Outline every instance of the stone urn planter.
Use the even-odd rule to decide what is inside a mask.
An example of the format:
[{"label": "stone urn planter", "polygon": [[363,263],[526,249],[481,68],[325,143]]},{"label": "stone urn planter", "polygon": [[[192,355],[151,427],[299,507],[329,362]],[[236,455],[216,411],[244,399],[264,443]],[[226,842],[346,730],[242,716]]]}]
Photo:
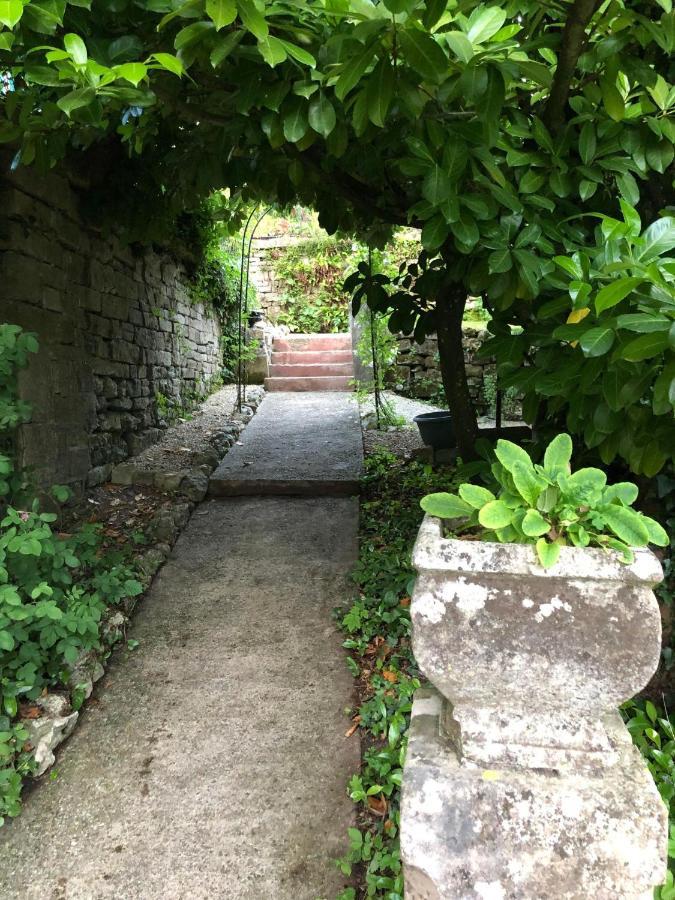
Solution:
[{"label": "stone urn planter", "polygon": [[595,549],[562,548],[558,562],[548,570],[540,567],[532,545],[444,539],[441,520],[426,516],[412,556],[418,576],[411,606],[414,652],[421,669],[433,686],[416,692],[403,783],[401,840],[408,900],[544,898],[647,898],[665,876],[667,813],[649,773],[622,722],[617,706],[643,689],[659,662],[661,630],[659,610],[652,589],[662,578],[660,563],[650,550],[637,550],[632,565],[622,564],[617,554]]}]

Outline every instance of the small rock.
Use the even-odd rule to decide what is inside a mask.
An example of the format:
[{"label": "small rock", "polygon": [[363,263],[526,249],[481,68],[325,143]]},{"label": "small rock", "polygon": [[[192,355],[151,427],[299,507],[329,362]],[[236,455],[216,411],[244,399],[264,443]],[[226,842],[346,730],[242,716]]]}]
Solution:
[{"label": "small rock", "polygon": [[[166,544],[161,543],[149,549],[142,555],[138,561],[138,566],[142,573],[149,577],[153,576],[164,562],[168,556],[170,549]],[[166,547],[166,552],[163,551]]]},{"label": "small rock", "polygon": [[82,691],[86,699],[92,694],[94,683],[100,679],[104,674],[104,670],[97,656],[95,651],[83,651],[71,668],[71,672],[68,684],[71,689],[78,689]]},{"label": "small rock", "polygon": [[181,483],[180,488],[181,494],[194,502],[201,502],[206,495],[208,489],[209,481],[208,475],[199,469],[191,470]]},{"label": "small rock", "polygon": [[186,474],[185,470],[175,472],[156,472],[154,475],[154,484],[157,489],[166,492],[175,492],[179,490],[182,481]]},{"label": "small rock", "polygon": [[207,467],[210,472],[216,467],[219,461],[218,455],[215,451],[209,450],[203,450],[205,451],[197,452],[192,454],[192,465],[198,468]]},{"label": "small rock", "polygon": [[31,719],[23,720],[22,723],[28,732],[28,739],[33,747],[32,753],[37,765],[34,775],[39,777],[55,762],[54,749],[70,735],[78,719],[78,712],[74,711],[70,715],[60,716],[45,715],[37,719]]}]

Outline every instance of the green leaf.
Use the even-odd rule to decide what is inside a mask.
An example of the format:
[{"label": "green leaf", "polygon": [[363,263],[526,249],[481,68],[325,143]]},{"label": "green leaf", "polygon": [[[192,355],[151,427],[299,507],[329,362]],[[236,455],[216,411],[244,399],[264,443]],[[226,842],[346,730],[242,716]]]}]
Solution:
[{"label": "green leaf", "polygon": [[64,40],[64,46],[66,50],[70,55],[73,61],[77,65],[86,65],[88,58],[87,49],[85,44],[81,37],[76,34],[70,33],[65,35]]},{"label": "green leaf", "polygon": [[595,127],[593,123],[587,122],[581,129],[579,141],[579,148],[581,159],[586,166],[591,163],[595,155],[597,142],[596,139]]},{"label": "green leaf", "polygon": [[282,42],[277,38],[271,35],[262,39],[258,40],[258,50],[265,61],[272,67],[273,67],[285,61],[287,57],[287,53]]},{"label": "green leaf", "polygon": [[18,24],[22,17],[24,5],[20,0],[0,0],[0,23],[11,29]]},{"label": "green leaf", "polygon": [[448,0],[426,0],[425,4],[426,8],[423,18],[423,25],[429,30],[433,29],[445,11],[447,6]]},{"label": "green leaf", "polygon": [[651,313],[636,313],[617,316],[617,326],[627,330],[641,333],[666,332],[671,328],[672,320],[664,316]]},{"label": "green leaf", "polygon": [[216,69],[223,61],[234,49],[238,45],[242,38],[244,33],[243,31],[234,31],[219,39],[210,55],[210,63]]},{"label": "green leaf", "polygon": [[375,46],[371,43],[359,53],[346,62],[336,83],[335,88],[335,95],[341,102],[346,96],[355,86],[359,81],[371,62],[375,53]]},{"label": "green leaf", "polygon": [[500,30],[506,18],[506,12],[502,9],[496,6],[488,7],[479,6],[472,13],[467,22],[467,37],[472,44],[479,44],[488,40]]},{"label": "green leaf", "polygon": [[649,541],[649,532],[639,513],[632,509],[616,505],[609,505],[600,509],[600,513],[606,524],[616,535],[619,539],[631,547],[645,547]]},{"label": "green leaf", "polygon": [[540,538],[536,544],[536,551],[542,567],[546,569],[553,567],[559,558],[561,546],[557,543],[549,543],[544,538]]},{"label": "green leaf", "polygon": [[310,53],[294,44],[290,42],[280,39],[278,39],[283,46],[289,56],[299,62],[314,68],[316,67],[316,60]]},{"label": "green leaf", "polygon": [[634,503],[638,496],[638,489],[635,484],[628,482],[620,482],[609,486],[604,490],[603,499],[604,502],[611,502],[617,498],[624,506],[630,506]]},{"label": "green leaf", "polygon": [[206,0],[205,6],[207,15],[212,19],[217,31],[231,23],[237,18],[237,5],[235,0]]},{"label": "green leaf", "polygon": [[513,475],[514,466],[518,463],[524,466],[533,469],[532,461],[527,452],[517,445],[507,440],[499,439],[495,449],[495,455],[504,468]]},{"label": "green leaf", "polygon": [[445,492],[440,492],[427,495],[423,497],[420,503],[423,510],[429,515],[444,519],[463,518],[471,515],[474,511],[472,507],[457,495]]},{"label": "green leaf", "polygon": [[132,63],[123,64],[115,67],[114,70],[117,76],[128,81],[137,87],[140,82],[147,74],[147,66],[141,63]]},{"label": "green leaf", "polygon": [[425,223],[421,235],[421,240],[423,248],[428,251],[432,251],[436,250],[442,246],[449,234],[449,227],[442,215],[436,215]]},{"label": "green leaf", "polygon": [[435,165],[426,177],[422,185],[422,196],[435,206],[440,205],[454,196],[455,192],[455,183],[440,166]]},{"label": "green leaf", "polygon": [[641,518],[642,523],[646,528],[649,536],[648,543],[661,547],[668,547],[670,544],[670,537],[663,527],[659,523],[653,519],[643,515]]},{"label": "green leaf", "polygon": [[550,523],[535,509],[529,509],[526,513],[521,525],[522,532],[530,537],[538,537],[547,533],[551,527]]},{"label": "green leaf", "polygon": [[8,631],[4,630],[0,630],[0,649],[2,650],[9,651],[13,650],[15,646],[15,642],[12,636]]},{"label": "green leaf", "polygon": [[183,50],[199,42],[208,34],[214,32],[214,26],[212,22],[208,21],[200,21],[184,27],[177,33],[174,42],[174,46],[176,50]]},{"label": "green leaf", "polygon": [[453,31],[443,34],[451,50],[456,57],[466,63],[470,61],[474,54],[472,43],[463,32],[457,31]]},{"label": "green leaf", "polygon": [[511,473],[514,484],[518,492],[530,505],[534,506],[537,502],[539,495],[547,486],[546,482],[541,477],[537,475],[530,460],[527,464],[517,461],[513,463]]},{"label": "green leaf", "polygon": [[595,496],[600,494],[604,489],[606,485],[606,474],[601,470],[594,467],[586,467],[576,471],[569,476],[559,478],[559,482],[565,494],[570,494],[577,500],[586,500],[591,501]]},{"label": "green leaf", "polygon": [[642,262],[654,259],[660,255],[675,248],[675,217],[665,216],[652,223],[643,234],[637,247],[637,257]]},{"label": "green leaf", "polygon": [[394,86],[394,71],[388,56],[382,58],[369,78],[366,94],[366,100],[370,121],[378,127],[384,127],[387,112],[392,99]]},{"label": "green leaf", "polygon": [[484,527],[492,530],[504,528],[512,523],[514,515],[514,510],[509,507],[501,500],[492,500],[480,509],[478,517],[480,524]]},{"label": "green leaf", "polygon": [[287,106],[283,111],[283,130],[286,140],[292,143],[300,141],[307,134],[308,124],[306,102],[298,96],[290,100]]},{"label": "green leaf", "polygon": [[404,57],[416,71],[426,79],[434,81],[439,80],[445,75],[448,69],[448,58],[439,44],[429,35],[419,29],[409,28],[398,31],[398,38]]},{"label": "green leaf", "polygon": [[616,86],[608,79],[604,77],[600,79],[600,87],[604,106],[610,118],[617,122],[622,121],[625,115],[625,106],[623,98]]},{"label": "green leaf", "polygon": [[417,4],[417,0],[383,0],[384,7],[395,15],[403,13],[409,13],[414,9]]},{"label": "green leaf", "polygon": [[580,345],[586,356],[591,357],[601,356],[608,352],[614,342],[615,336],[614,331],[610,328],[606,326],[601,326],[590,329],[583,334],[580,339]]},{"label": "green leaf", "polygon": [[595,308],[598,315],[605,310],[616,305],[631,293],[638,285],[642,283],[643,279],[638,277],[624,277],[618,279],[603,287],[598,293],[595,300]]},{"label": "green leaf", "polygon": [[269,32],[268,25],[264,17],[257,7],[253,0],[236,0],[239,16],[245,28],[249,31],[259,40],[263,40],[268,36]]},{"label": "green leaf", "polygon": [[668,347],[668,335],[662,332],[655,332],[657,333],[644,334],[628,342],[621,350],[621,357],[631,362],[636,362],[656,356]]},{"label": "green leaf", "polygon": [[566,475],[570,473],[570,464],[573,448],[572,440],[569,434],[561,433],[552,440],[546,449],[544,456],[544,469],[549,476],[554,479],[560,474]]},{"label": "green leaf", "polygon": [[321,93],[314,97],[309,106],[308,118],[310,126],[323,137],[326,138],[334,130],[336,123],[336,113],[330,101],[325,95]]},{"label": "green leaf", "polygon": [[162,52],[153,54],[153,58],[166,70],[180,77],[184,73],[184,69],[182,61],[172,54]]},{"label": "green leaf", "polygon": [[468,483],[462,484],[459,488],[459,494],[462,499],[475,509],[479,509],[487,503],[496,499],[492,492],[481,486]]},{"label": "green leaf", "polygon": [[62,97],[57,101],[57,105],[68,117],[75,110],[89,105],[95,98],[95,92],[93,88],[79,88],[68,93]]}]

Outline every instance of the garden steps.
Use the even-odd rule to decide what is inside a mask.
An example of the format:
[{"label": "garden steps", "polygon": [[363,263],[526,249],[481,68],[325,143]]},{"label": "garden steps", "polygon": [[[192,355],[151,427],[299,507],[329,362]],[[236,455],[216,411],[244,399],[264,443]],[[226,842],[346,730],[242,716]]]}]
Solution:
[{"label": "garden steps", "polygon": [[274,338],[273,351],[281,351],[286,352],[291,351],[326,350],[330,351],[343,350],[351,350],[352,343],[350,334],[290,334],[280,338]]},{"label": "garden steps", "polygon": [[272,358],[268,377],[265,382],[265,386],[268,391],[286,391],[297,392],[320,391],[339,391],[344,392],[353,390],[354,367],[350,334],[295,334],[273,339]]},{"label": "garden steps", "polygon": [[315,377],[328,376],[345,376],[352,378],[354,374],[353,369],[353,364],[349,362],[336,363],[330,362],[316,362],[318,363],[280,364],[271,363],[270,370],[270,377],[300,377],[311,376]]}]

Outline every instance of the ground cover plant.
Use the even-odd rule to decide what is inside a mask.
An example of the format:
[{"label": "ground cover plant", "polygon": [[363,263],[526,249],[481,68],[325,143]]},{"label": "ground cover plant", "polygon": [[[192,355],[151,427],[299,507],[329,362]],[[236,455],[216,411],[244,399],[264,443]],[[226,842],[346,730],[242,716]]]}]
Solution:
[{"label": "ground cover plant", "polygon": [[433,485],[454,486],[452,470],[442,477],[421,463],[403,463],[387,451],[379,451],[367,458],[362,490],[359,561],[354,576],[359,595],[347,612],[338,612],[349,654],[349,666],[355,678],[360,699],[350,731],[360,730],[363,749],[363,767],[349,782],[349,794],[359,808],[359,827],[349,830],[350,849],[338,863],[345,874],[356,874],[361,886],[344,891],[339,900],[364,897],[397,900],[403,899],[403,881],[398,845],[400,788],[413,691],[419,684],[419,674],[411,652],[409,603],[414,580],[410,554],[422,517],[418,498]]},{"label": "ground cover plant", "polygon": [[[76,710],[84,699],[76,674],[78,664],[91,653],[102,657],[111,651],[102,631],[106,613],[143,591],[128,549],[103,552],[102,526],[86,524],[70,533],[63,532],[59,514],[43,506],[31,490],[29,477],[16,469],[12,455],[0,453],[0,822],[19,813],[23,779],[35,769],[27,732],[21,721],[37,712],[33,704],[47,689],[67,696]],[[28,355],[38,349],[35,338],[13,325],[0,325],[0,436],[9,449],[14,428],[30,415],[30,410],[17,396],[17,371],[28,363]],[[56,487],[52,492],[57,501],[67,500],[68,490]]]}]

